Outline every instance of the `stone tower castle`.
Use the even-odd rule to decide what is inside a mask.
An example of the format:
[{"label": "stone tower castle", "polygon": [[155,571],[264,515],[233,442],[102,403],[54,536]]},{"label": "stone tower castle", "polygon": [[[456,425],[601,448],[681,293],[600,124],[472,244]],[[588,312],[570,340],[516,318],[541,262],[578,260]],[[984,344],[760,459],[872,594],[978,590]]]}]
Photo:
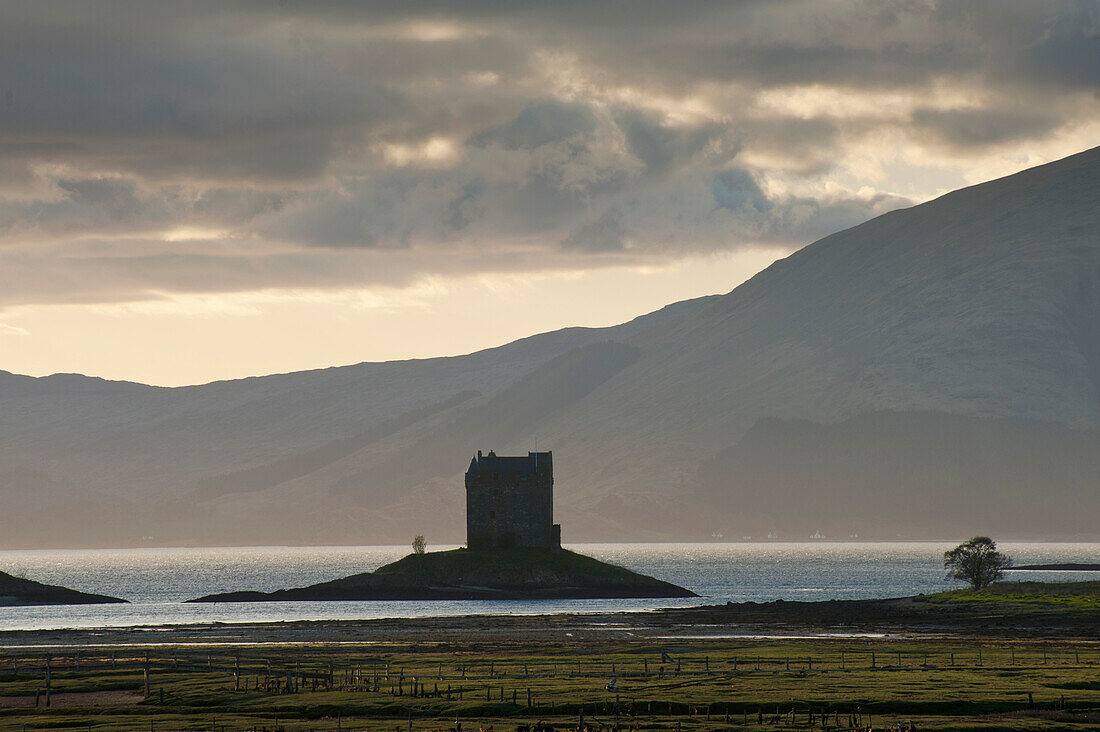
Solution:
[{"label": "stone tower castle", "polygon": [[526,457],[499,457],[492,450],[485,456],[479,450],[465,475],[467,503],[467,545],[469,549],[513,547],[535,547],[561,549],[560,526],[553,523],[553,475],[552,452],[529,452]]}]

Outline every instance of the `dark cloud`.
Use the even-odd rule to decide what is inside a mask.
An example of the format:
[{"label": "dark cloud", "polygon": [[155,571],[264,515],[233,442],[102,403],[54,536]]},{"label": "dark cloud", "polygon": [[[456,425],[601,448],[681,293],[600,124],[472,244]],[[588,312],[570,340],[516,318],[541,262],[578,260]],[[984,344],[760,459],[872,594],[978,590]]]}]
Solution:
[{"label": "dark cloud", "polygon": [[1057,125],[1059,116],[1052,110],[1034,109],[963,109],[949,110],[919,109],[914,112],[911,121],[915,128],[927,130],[945,143],[964,149],[973,149],[988,145],[1037,136]]},{"label": "dark cloud", "polygon": [[1017,69],[1022,73],[1028,74],[1037,80],[1070,88],[1079,88],[1096,91],[1100,88],[1100,4],[1086,0],[1080,0],[1062,14],[1053,15],[1042,22],[1042,30],[1018,62]]},{"label": "dark cloud", "polygon": [[507,150],[534,149],[548,144],[561,142],[575,135],[590,134],[595,128],[596,124],[593,113],[588,107],[579,104],[545,100],[528,105],[512,122],[494,127],[472,136],[469,141],[472,146],[483,147],[490,144],[498,144]]},{"label": "dark cloud", "polygon": [[[618,115],[617,122],[625,137],[630,152],[643,163],[647,177],[664,177],[680,166],[692,164],[711,142],[726,142],[727,131],[725,126],[709,124],[698,127],[667,127],[654,114],[645,114],[635,111],[629,111]],[[731,155],[736,152],[737,144],[732,142],[724,148],[724,154]]]},{"label": "dark cloud", "polygon": [[767,212],[773,205],[748,171],[737,167],[717,172],[710,187],[716,203],[719,207],[736,212],[742,211],[747,207],[751,208],[758,212]]},{"label": "dark cloud", "polygon": [[136,186],[135,181],[104,178],[82,179],[63,179],[57,181],[58,187],[69,194],[69,199],[79,204],[104,210],[110,218],[118,219],[129,218],[140,215],[143,207],[136,194]]},{"label": "dark cloud", "polygon": [[564,240],[563,247],[570,249],[577,249],[598,252],[610,252],[621,251],[626,247],[624,241],[629,233],[623,222],[620,212],[616,211],[609,211],[594,221],[582,224]]},{"label": "dark cloud", "polygon": [[[622,3],[423,3],[320,0],[312,2],[122,0],[118,2],[21,3],[6,8],[0,30],[0,272],[21,272],[21,282],[4,281],[6,302],[35,302],[33,282],[53,302],[69,287],[73,297],[132,297],[135,293],[383,282],[449,267],[597,266],[638,256],[670,258],[762,242],[798,244],[907,202],[893,195],[827,186],[852,156],[869,161],[894,154],[886,138],[950,160],[1011,143],[1046,139],[1096,118],[1100,105],[1100,7],[1088,0],[1038,0],[1030,2],[931,0],[869,5],[860,0]],[[177,231],[203,228],[211,238],[200,248]],[[53,279],[28,275],[37,266]]]}]

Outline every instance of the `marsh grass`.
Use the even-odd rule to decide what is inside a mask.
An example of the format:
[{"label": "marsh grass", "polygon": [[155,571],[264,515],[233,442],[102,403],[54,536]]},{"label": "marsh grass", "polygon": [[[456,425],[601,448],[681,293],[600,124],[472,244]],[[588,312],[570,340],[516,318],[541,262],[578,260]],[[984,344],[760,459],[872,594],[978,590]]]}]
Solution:
[{"label": "marsh grass", "polygon": [[[467,731],[492,726],[497,732],[542,719],[573,726],[582,708],[589,723],[637,725],[644,729],[746,729],[805,729],[809,711],[869,715],[877,730],[895,720],[914,720],[921,729],[1025,730],[1090,729],[1100,711],[1100,648],[1085,643],[1029,641],[895,640],[680,641],[580,640],[507,644],[492,647],[471,643],[378,646],[248,647],[173,650],[151,649],[151,697],[135,705],[95,708],[0,708],[0,730],[64,728],[114,730],[273,729],[276,714],[283,730],[382,729],[450,729],[457,717]],[[112,663],[104,652],[83,649],[80,672],[73,668],[73,655],[54,654],[53,693],[143,689],[144,649]],[[13,658],[0,655],[0,697],[28,697],[43,687],[42,658],[20,657],[18,673],[9,673]],[[256,689],[256,682],[274,678],[284,683],[287,670],[326,674],[332,664],[335,689],[312,691],[302,682],[297,693],[279,694]],[[795,710],[796,725],[774,724],[768,719]],[[424,685],[427,696],[410,696],[412,680]],[[240,654],[241,688],[237,691],[232,673]],[[349,675],[358,669],[364,674],[357,684]]]}]

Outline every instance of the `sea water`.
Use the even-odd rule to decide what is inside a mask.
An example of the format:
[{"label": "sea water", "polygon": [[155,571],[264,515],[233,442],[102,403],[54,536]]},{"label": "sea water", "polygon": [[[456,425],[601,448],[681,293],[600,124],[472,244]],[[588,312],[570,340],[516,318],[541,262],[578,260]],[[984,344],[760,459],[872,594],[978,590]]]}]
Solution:
[{"label": "sea water", "polygon": [[[191,623],[355,619],[481,614],[516,614],[640,610],[742,601],[857,599],[894,597],[936,592],[959,585],[945,580],[941,557],[952,544],[931,542],[883,543],[679,543],[579,544],[568,548],[689,588],[701,598],[636,600],[297,602],[185,604],[185,600],[208,594],[238,590],[271,590],[303,586],[374,569],[408,554],[409,546],[153,548],[114,550],[46,550],[0,551],[0,570],[42,582],[128,599],[131,604],[0,608],[0,630],[110,627]],[[1100,544],[1070,543],[1003,543],[1000,548],[1020,563],[1100,562]],[[1100,572],[1011,572],[1010,579],[1066,580],[1100,578]]]}]

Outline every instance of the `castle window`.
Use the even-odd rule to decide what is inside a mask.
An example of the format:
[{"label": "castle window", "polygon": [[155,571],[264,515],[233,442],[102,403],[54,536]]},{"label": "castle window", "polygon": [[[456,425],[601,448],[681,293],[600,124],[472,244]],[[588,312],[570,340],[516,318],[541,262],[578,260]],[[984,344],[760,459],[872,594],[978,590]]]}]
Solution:
[{"label": "castle window", "polygon": [[495,519],[495,511],[491,510],[489,512],[489,518],[491,519]]},{"label": "castle window", "polygon": [[495,481],[499,480],[499,473],[494,472],[493,475],[493,480]]}]

